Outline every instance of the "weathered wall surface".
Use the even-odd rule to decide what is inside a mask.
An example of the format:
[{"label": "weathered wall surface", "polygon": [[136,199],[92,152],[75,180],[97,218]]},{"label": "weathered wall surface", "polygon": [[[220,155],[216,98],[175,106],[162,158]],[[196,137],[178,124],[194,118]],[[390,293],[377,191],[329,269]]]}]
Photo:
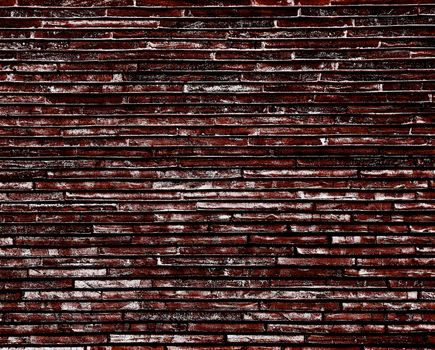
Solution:
[{"label": "weathered wall surface", "polygon": [[2,0],[0,10],[0,271],[0,348],[89,349],[304,349],[345,348],[355,350],[422,348],[434,345],[434,217],[433,108],[434,8],[426,1],[286,0]]}]

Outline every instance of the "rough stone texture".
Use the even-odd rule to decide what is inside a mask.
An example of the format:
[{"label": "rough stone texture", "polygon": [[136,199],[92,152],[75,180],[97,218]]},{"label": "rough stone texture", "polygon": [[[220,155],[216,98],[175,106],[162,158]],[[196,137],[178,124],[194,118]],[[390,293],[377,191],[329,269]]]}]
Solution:
[{"label": "rough stone texture", "polygon": [[0,349],[106,350],[115,349],[317,350],[338,348],[352,350],[421,349],[435,347],[434,148],[434,5],[422,0],[0,0]]}]

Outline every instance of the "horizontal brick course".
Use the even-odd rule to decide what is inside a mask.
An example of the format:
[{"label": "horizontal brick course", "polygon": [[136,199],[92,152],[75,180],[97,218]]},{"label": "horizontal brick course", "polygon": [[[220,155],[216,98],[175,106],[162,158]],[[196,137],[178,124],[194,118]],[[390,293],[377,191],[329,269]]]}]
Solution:
[{"label": "horizontal brick course", "polygon": [[372,350],[427,349],[435,347],[434,152],[434,5],[431,0],[63,0],[1,0],[0,11],[0,349],[152,350],[322,350],[329,349]]}]

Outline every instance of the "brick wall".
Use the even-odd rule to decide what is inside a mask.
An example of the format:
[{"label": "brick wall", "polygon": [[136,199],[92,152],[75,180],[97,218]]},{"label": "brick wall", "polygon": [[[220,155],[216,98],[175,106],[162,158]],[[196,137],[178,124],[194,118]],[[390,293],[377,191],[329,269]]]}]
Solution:
[{"label": "brick wall", "polygon": [[1,0],[0,15],[0,286],[0,348],[101,350],[106,349],[179,349],[262,350],[343,348],[354,350],[418,349],[434,347],[434,148],[433,71],[435,7],[424,0],[189,0]]}]

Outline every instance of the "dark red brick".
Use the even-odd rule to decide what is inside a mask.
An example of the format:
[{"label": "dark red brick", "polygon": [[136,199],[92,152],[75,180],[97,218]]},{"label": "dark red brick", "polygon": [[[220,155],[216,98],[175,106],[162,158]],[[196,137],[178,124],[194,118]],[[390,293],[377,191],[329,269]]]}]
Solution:
[{"label": "dark red brick", "polygon": [[372,350],[433,348],[434,246],[433,79],[433,4],[428,0],[293,0],[181,0],[5,0],[0,3],[0,277],[0,343],[4,348],[102,350],[117,349],[154,350],[322,350],[329,349]]}]

